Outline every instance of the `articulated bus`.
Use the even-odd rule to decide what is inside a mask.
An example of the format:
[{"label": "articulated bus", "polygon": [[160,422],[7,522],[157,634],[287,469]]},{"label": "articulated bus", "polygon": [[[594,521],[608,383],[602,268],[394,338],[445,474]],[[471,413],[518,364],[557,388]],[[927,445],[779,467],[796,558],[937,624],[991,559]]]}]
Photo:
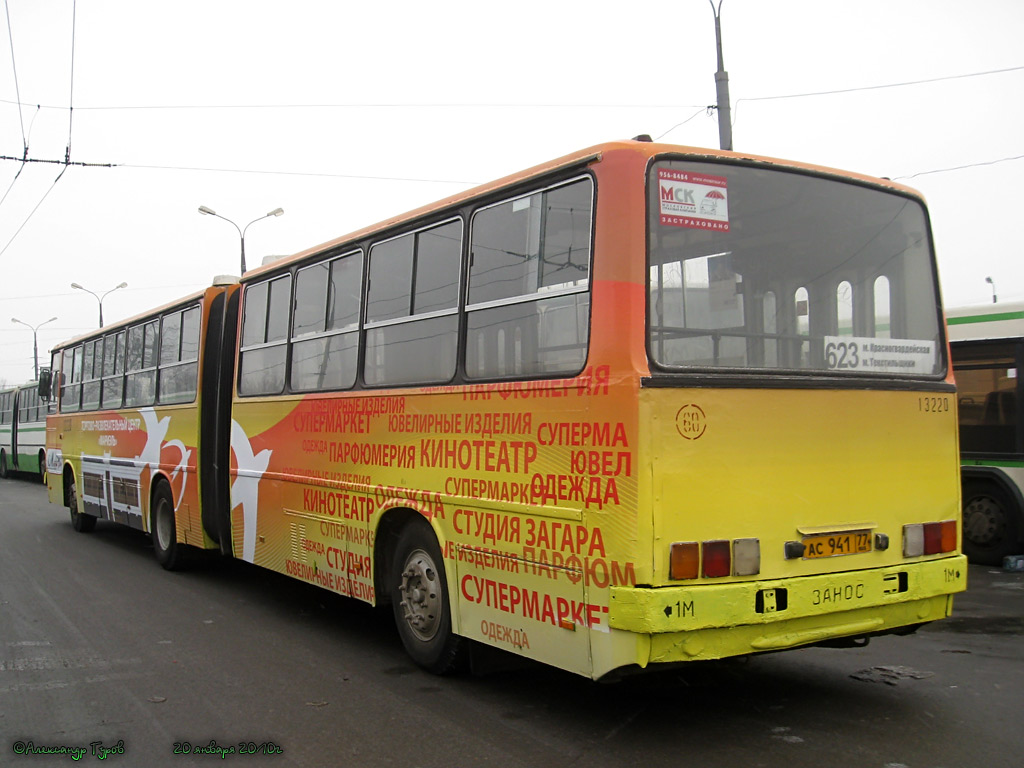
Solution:
[{"label": "articulated bus", "polygon": [[1024,416],[1017,406],[1024,398],[1024,381],[1017,375],[1024,367],[1024,304],[1016,303],[957,308],[949,310],[947,320],[958,392],[963,508],[963,551],[974,562],[996,565],[1006,556],[1024,552]]},{"label": "articulated bus", "polygon": [[917,193],[890,182],[795,163],[659,144],[641,138],[590,148],[421,208],[257,269],[168,307],[57,347],[53,360],[60,410],[48,423],[50,499],[70,506],[75,526],[85,531],[103,517],[151,531],[159,560],[177,568],[194,548],[211,549],[356,599],[391,607],[406,650],[420,666],[440,674],[460,668],[474,643],[487,644],[595,679],[613,672],[821,644],[856,644],[875,634],[906,633],[951,613],[953,594],[965,588],[966,562],[961,553],[956,407],[927,211]]},{"label": "articulated bus", "polygon": [[0,478],[6,478],[11,471],[34,475],[45,481],[45,435],[48,403],[40,398],[38,382],[34,381],[18,387],[0,390]]}]

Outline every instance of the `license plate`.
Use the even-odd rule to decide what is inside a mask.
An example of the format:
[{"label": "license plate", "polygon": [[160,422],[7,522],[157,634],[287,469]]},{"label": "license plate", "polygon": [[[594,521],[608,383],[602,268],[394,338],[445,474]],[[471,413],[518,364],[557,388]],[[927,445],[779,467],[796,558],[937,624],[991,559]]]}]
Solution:
[{"label": "license plate", "polygon": [[820,535],[805,537],[802,541],[805,547],[804,559],[813,559],[864,553],[872,551],[871,533],[863,531],[858,532],[852,532]]}]

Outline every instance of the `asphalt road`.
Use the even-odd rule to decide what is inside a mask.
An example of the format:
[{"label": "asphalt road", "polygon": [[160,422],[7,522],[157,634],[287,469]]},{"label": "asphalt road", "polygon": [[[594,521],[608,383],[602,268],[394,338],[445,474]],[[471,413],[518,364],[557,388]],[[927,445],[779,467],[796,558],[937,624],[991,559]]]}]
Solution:
[{"label": "asphalt road", "polygon": [[156,565],[148,536],[101,521],[92,535],[73,532],[65,509],[48,504],[41,485],[10,478],[0,482],[0,766],[72,765],[73,755],[39,755],[40,748],[82,749],[80,765],[104,757],[106,766],[385,766],[422,767],[613,766],[743,766],[919,768],[1016,768],[1024,764],[1024,576],[971,566],[968,593],[959,599],[954,617],[908,637],[881,638],[862,649],[809,649],[698,666],[603,685],[530,663],[498,664],[481,674],[442,679],[423,673],[406,659],[388,614],[242,563],[215,558],[186,573],[169,574]]}]

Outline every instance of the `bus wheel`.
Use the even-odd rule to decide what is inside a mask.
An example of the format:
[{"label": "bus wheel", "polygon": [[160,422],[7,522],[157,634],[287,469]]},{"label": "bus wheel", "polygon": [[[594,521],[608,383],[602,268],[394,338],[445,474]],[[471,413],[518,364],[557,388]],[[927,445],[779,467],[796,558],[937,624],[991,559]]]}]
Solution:
[{"label": "bus wheel", "polygon": [[78,505],[76,483],[72,478],[67,487],[66,497],[73,529],[78,532],[85,533],[92,532],[95,527],[97,518],[95,516],[78,512]]},{"label": "bus wheel", "polygon": [[8,477],[8,470],[7,465],[6,454],[4,451],[0,451],[0,478],[4,478],[4,479]]},{"label": "bus wheel", "polygon": [[154,492],[151,515],[151,532],[156,558],[160,565],[167,570],[178,570],[186,566],[187,556],[186,545],[179,543],[176,536],[175,514],[171,490],[166,482],[160,480]]},{"label": "bus wheel", "polygon": [[402,530],[395,550],[394,567],[391,577],[392,603],[396,624],[404,646],[416,664],[435,674],[447,674],[459,668],[465,655],[464,640],[451,631],[451,611],[441,551],[430,527],[420,520],[415,520]]},{"label": "bus wheel", "polygon": [[45,453],[46,452],[40,451],[39,456],[39,473],[40,479],[43,485],[47,485],[47,471]]},{"label": "bus wheel", "polygon": [[968,482],[963,485],[963,550],[971,562],[998,566],[1006,555],[1013,554],[1017,547],[1020,513],[1005,490],[994,483],[980,482]]}]

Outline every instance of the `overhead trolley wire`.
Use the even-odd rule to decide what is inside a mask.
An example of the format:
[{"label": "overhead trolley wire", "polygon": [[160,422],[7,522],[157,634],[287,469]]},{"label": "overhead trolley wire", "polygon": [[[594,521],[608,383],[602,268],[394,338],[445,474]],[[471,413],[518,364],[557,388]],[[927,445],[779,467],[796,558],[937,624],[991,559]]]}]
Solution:
[{"label": "overhead trolley wire", "polygon": [[25,132],[20,93],[20,88],[18,80],[15,53],[13,41],[13,35],[9,11],[9,1],[5,0],[5,10],[7,21],[10,45],[16,97],[18,102],[19,119],[20,123],[23,142],[23,153],[21,165],[15,175],[0,201],[0,206],[4,202],[23,171],[25,166],[28,154],[28,144]]},{"label": "overhead trolley wire", "polygon": [[[0,257],[4,254],[42,205],[72,163],[70,159],[73,115],[74,61],[76,17],[77,13],[77,0],[73,1],[71,53],[71,65],[69,107],[69,129],[68,140],[63,167],[50,186],[39,201],[0,251]],[[49,162],[28,159],[28,146],[24,131],[23,118],[21,125],[22,130],[24,154],[21,160],[22,165],[4,196],[4,200],[27,162]],[[14,59],[13,38],[11,31],[9,15],[9,3],[5,0],[5,8],[7,12],[9,33],[11,39],[12,63]],[[20,92],[18,92],[19,118],[21,115],[21,107]]]},{"label": "overhead trolley wire", "polygon": [[1024,65],[1000,69],[908,81],[855,87],[825,91],[743,98],[735,101],[760,101],[810,97],[841,94],[864,91],[903,87],[976,77],[1007,73],[1024,70]]},{"label": "overhead trolley wire", "polygon": [[733,126],[737,123],[739,106],[741,102],[755,102],[792,99],[838,95],[867,91],[914,86],[956,80],[1015,72],[1024,71],[1024,66],[1016,66],[1006,68],[915,80],[855,87],[823,91],[741,98],[736,99],[733,120]]},{"label": "overhead trolley wire", "polygon": [[58,175],[39,201],[29,214],[21,225],[15,232],[0,252],[1,257],[28,223],[67,170],[69,165],[65,164]]},{"label": "overhead trolley wire", "polygon": [[963,170],[979,167],[995,165],[1002,163],[1024,159],[1024,155],[1019,155],[988,161],[982,161],[953,167],[923,171],[908,175],[892,177],[895,180],[912,179],[920,176]]},{"label": "overhead trolley wire", "polygon": [[686,119],[660,134],[654,141],[658,141],[671,132],[692,120],[702,113],[710,114],[717,107],[713,106],[706,106],[708,107],[703,107]]},{"label": "overhead trolley wire", "polygon": [[9,36],[15,89],[19,112],[19,118],[25,154],[27,157],[27,143],[24,126],[20,93],[20,89],[18,80],[15,53],[13,41],[13,35],[9,11],[9,1],[5,0],[5,9]]},{"label": "overhead trolley wire", "polygon": [[[333,178],[364,180],[454,184],[463,185],[477,185],[482,182],[469,180],[440,179],[347,174],[319,172],[281,171],[253,169],[219,168],[121,163],[111,167],[140,169],[147,170],[167,170],[270,175]],[[11,159],[0,156],[0,160]]]},{"label": "overhead trolley wire", "polygon": [[[578,104],[556,103],[478,103],[456,102],[421,103],[350,102],[346,103],[266,104],[188,104],[111,105],[77,106],[78,110],[105,111],[178,110],[238,110],[261,109],[445,109],[677,109],[696,108],[700,105],[662,104],[604,104],[590,103]],[[66,107],[54,105],[42,105],[44,109],[62,110]],[[18,103],[5,99],[0,99],[0,103],[9,104]]]}]

